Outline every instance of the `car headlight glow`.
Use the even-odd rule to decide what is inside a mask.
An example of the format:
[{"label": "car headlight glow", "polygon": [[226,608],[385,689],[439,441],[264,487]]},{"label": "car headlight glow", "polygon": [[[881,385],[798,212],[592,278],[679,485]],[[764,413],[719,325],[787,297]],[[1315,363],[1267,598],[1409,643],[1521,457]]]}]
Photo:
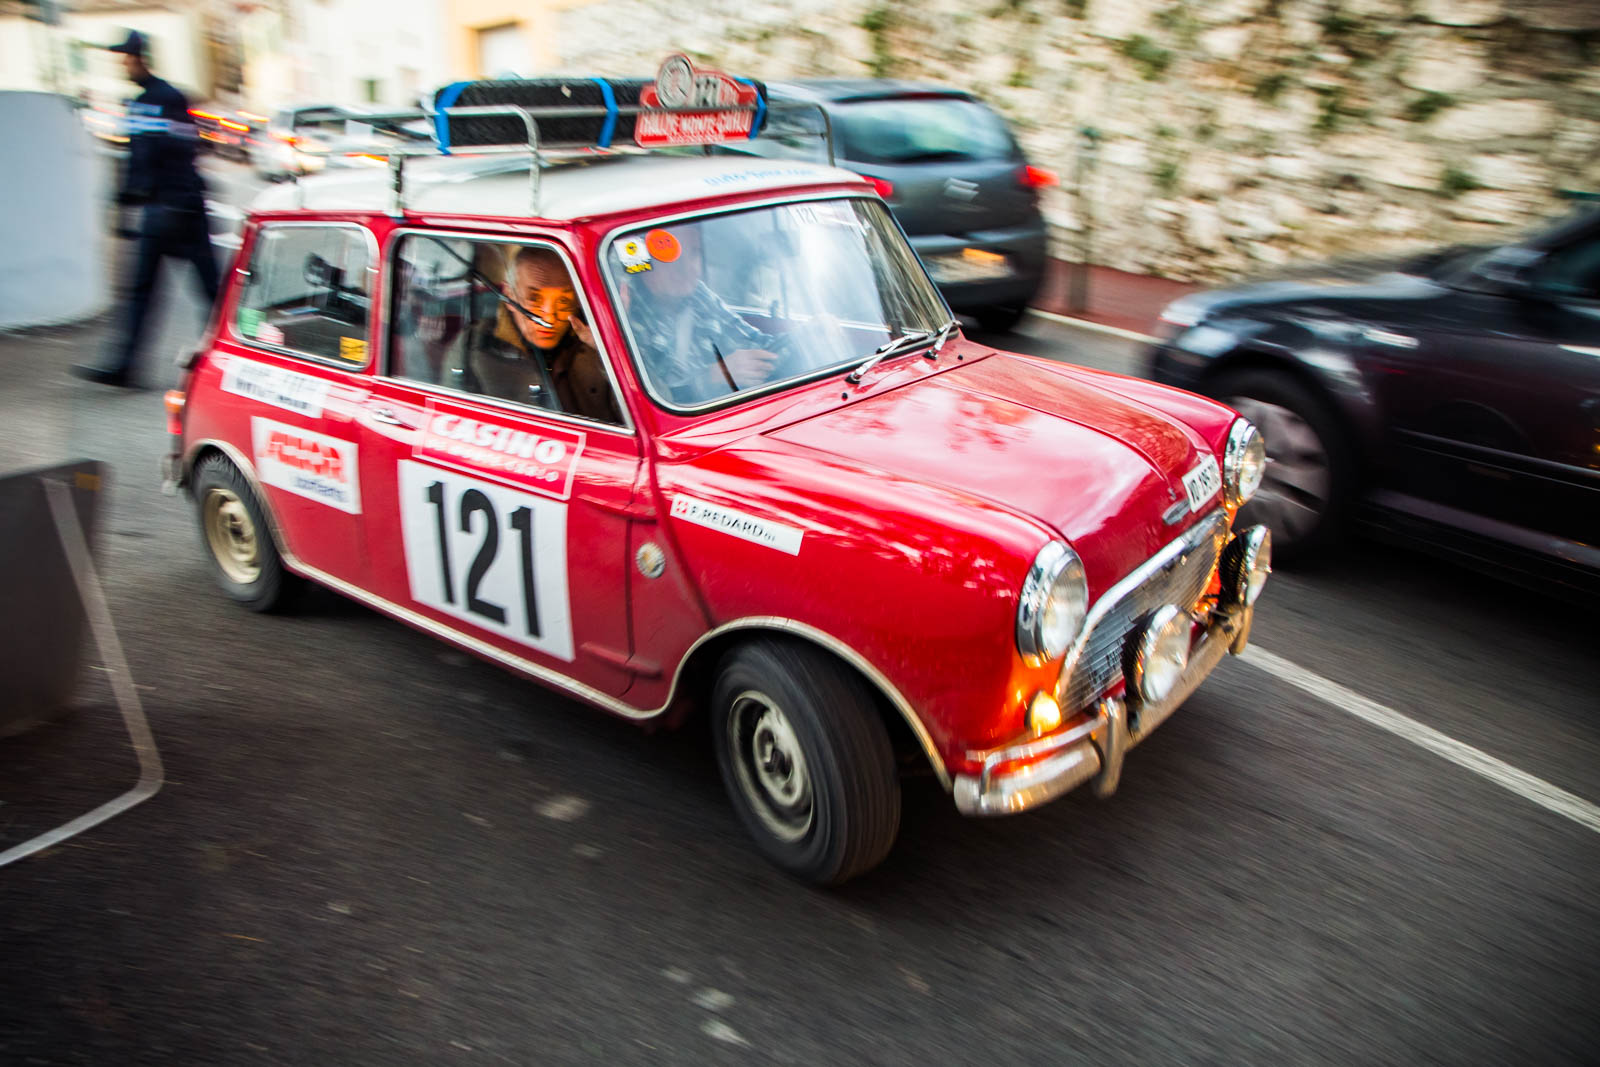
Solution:
[{"label": "car headlight glow", "polygon": [[1037,666],[1063,655],[1080,633],[1088,608],[1088,591],[1082,562],[1068,546],[1058,541],[1051,541],[1040,550],[1023,583],[1019,596],[1016,627],[1016,639],[1019,652],[1030,665]]},{"label": "car headlight glow", "polygon": [[1230,429],[1224,455],[1224,472],[1225,488],[1231,503],[1240,507],[1253,496],[1261,485],[1266,469],[1266,452],[1264,439],[1254,425],[1244,418],[1238,418]]},{"label": "car headlight glow", "polygon": [[1187,328],[1199,324],[1205,317],[1209,309],[1206,304],[1197,298],[1198,294],[1187,294],[1169,303],[1158,315],[1160,321],[1169,325],[1181,328]]},{"label": "car headlight glow", "polygon": [[1170,604],[1159,609],[1151,616],[1144,631],[1131,643],[1129,661],[1125,670],[1132,688],[1146,704],[1157,704],[1171,695],[1187,668],[1193,622],[1187,612]]}]

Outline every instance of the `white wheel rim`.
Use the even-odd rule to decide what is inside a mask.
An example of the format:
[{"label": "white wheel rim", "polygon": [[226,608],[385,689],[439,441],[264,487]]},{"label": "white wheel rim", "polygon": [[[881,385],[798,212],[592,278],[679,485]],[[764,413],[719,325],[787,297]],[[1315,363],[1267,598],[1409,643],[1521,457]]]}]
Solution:
[{"label": "white wheel rim", "polygon": [[207,491],[202,504],[202,523],[208,545],[219,567],[230,580],[240,585],[249,585],[258,579],[261,573],[260,548],[254,523],[243,500],[230,489],[215,487]]},{"label": "white wheel rim", "polygon": [[727,720],[728,738],[737,783],[746,800],[770,832],[782,841],[791,842],[802,839],[813,825],[815,815],[809,770],[802,748],[786,715],[767,695],[749,689],[736,697]]}]

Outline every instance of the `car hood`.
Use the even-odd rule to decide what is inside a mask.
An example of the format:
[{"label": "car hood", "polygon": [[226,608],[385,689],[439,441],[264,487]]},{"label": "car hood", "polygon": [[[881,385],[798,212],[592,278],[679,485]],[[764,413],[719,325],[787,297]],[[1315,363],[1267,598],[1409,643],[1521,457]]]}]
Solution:
[{"label": "car hood", "polygon": [[1190,321],[1214,321],[1232,316],[1277,320],[1339,320],[1387,324],[1405,327],[1446,326],[1458,312],[1452,299],[1455,291],[1421,274],[1393,270],[1355,277],[1338,272],[1293,280],[1265,282],[1191,294],[1168,306],[1167,316],[1181,309]]},{"label": "car hood", "polygon": [[767,432],[770,438],[842,457],[872,477],[889,476],[940,485],[998,504],[1051,526],[1070,542],[1083,559],[1093,588],[1103,590],[1180,533],[1194,518],[1186,511],[1171,524],[1163,518],[1184,495],[1181,477],[1195,466],[1206,443],[1193,429],[1155,409],[1074,377],[1068,370],[1046,361],[999,354]]}]

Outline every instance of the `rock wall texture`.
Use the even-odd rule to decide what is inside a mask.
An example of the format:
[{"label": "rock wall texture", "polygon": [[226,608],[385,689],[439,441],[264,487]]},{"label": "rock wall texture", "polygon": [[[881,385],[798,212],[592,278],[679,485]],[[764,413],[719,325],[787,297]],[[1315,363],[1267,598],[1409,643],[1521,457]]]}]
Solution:
[{"label": "rock wall texture", "polygon": [[[566,69],[623,75],[651,71],[667,51],[682,50],[708,65],[767,79],[815,76],[885,76],[925,80],[972,89],[1009,116],[1034,164],[1057,170],[1064,183],[1045,197],[1059,255],[1076,259],[1086,215],[1092,222],[1093,259],[1122,269],[1208,282],[1236,277],[1295,260],[1384,254],[1448,242],[1495,240],[1570,208],[1558,190],[1600,191],[1600,0],[790,0],[784,3],[755,0],[596,0],[552,15],[557,50]],[[1098,150],[1085,152],[1084,127],[1099,131]]]}]

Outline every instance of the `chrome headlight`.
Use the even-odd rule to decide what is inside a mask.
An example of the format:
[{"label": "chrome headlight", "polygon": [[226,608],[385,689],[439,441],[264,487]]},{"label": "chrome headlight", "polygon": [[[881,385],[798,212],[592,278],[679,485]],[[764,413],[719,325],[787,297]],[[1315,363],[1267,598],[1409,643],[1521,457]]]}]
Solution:
[{"label": "chrome headlight", "polygon": [[1159,609],[1150,617],[1144,630],[1131,644],[1125,670],[1130,686],[1145,704],[1158,704],[1172,693],[1187,668],[1193,622],[1190,616],[1177,606],[1168,604]]},{"label": "chrome headlight", "polygon": [[1080,632],[1088,611],[1088,593],[1082,562],[1069,547],[1058,541],[1051,541],[1040,550],[1023,583],[1019,596],[1016,627],[1017,648],[1029,665],[1036,666],[1059,657],[1069,648]]},{"label": "chrome headlight", "polygon": [[1225,490],[1231,503],[1239,507],[1249,500],[1259,488],[1264,477],[1266,466],[1265,442],[1256,427],[1246,419],[1240,418],[1233,423],[1229,433],[1224,455],[1224,468]]},{"label": "chrome headlight", "polygon": [[1254,605],[1271,571],[1271,532],[1265,525],[1258,525],[1245,530],[1237,531],[1224,550],[1220,566],[1222,581],[1226,598],[1233,603],[1244,606]]}]

